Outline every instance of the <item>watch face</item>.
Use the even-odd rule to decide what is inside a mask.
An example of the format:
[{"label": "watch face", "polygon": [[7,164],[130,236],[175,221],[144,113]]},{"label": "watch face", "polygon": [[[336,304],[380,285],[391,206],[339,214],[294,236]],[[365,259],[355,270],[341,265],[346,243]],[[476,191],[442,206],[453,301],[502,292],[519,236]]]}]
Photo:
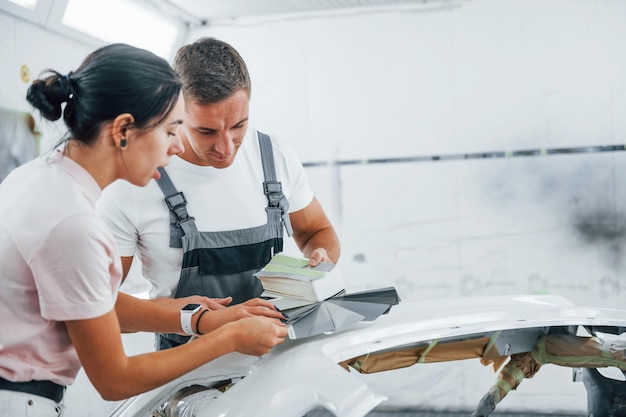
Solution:
[{"label": "watch face", "polygon": [[183,311],[193,311],[202,306],[199,304],[189,304],[182,308]]}]

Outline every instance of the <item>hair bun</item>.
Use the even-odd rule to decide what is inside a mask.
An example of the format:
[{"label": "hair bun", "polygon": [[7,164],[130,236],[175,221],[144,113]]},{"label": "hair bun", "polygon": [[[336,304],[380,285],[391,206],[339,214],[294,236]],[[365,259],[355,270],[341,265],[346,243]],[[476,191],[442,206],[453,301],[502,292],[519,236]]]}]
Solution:
[{"label": "hair bun", "polygon": [[40,111],[45,118],[52,121],[58,120],[62,114],[61,104],[71,99],[73,95],[71,84],[68,78],[57,73],[46,78],[35,80],[32,85],[28,88],[26,96],[27,101],[33,106]]}]

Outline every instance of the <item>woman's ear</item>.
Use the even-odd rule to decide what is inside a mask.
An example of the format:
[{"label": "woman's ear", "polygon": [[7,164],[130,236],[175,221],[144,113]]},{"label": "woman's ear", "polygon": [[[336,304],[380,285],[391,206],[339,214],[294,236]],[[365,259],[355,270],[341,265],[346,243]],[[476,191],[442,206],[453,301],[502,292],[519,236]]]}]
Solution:
[{"label": "woman's ear", "polygon": [[126,147],[127,143],[127,133],[129,129],[134,123],[134,117],[129,113],[119,114],[113,121],[112,126],[112,138],[116,148],[122,149]]}]

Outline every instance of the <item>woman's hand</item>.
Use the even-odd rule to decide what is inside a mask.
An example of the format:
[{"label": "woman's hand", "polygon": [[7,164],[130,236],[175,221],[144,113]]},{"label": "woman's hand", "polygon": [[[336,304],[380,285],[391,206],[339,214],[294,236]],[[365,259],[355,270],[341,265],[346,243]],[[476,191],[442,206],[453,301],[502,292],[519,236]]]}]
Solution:
[{"label": "woman's hand", "polygon": [[216,329],[225,324],[246,318],[257,317],[266,317],[281,320],[285,318],[274,306],[270,301],[259,298],[254,298],[243,303],[213,311],[203,314],[198,328],[202,334],[204,334]]},{"label": "woman's hand", "polygon": [[214,310],[225,309],[232,301],[232,297],[220,298],[212,298],[196,295],[180,298],[172,298],[166,297],[153,299],[152,301],[158,304],[170,307],[174,309],[179,310],[188,304],[201,304],[205,309]]},{"label": "woman's hand", "polygon": [[245,354],[259,356],[267,353],[275,346],[283,342],[288,333],[286,325],[276,319],[260,316],[254,316],[245,318],[229,323],[223,326],[219,331],[226,331],[231,333],[228,339],[232,344],[232,350]]}]

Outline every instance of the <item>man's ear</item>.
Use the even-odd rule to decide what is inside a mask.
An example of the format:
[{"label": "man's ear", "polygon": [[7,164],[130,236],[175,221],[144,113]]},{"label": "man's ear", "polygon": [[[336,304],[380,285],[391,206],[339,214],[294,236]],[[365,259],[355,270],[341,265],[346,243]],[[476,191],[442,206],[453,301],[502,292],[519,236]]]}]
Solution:
[{"label": "man's ear", "polygon": [[120,141],[127,138],[127,132],[129,128],[133,125],[134,121],[134,117],[129,113],[124,113],[119,115],[113,120],[112,127],[112,137],[116,147],[121,148]]}]

